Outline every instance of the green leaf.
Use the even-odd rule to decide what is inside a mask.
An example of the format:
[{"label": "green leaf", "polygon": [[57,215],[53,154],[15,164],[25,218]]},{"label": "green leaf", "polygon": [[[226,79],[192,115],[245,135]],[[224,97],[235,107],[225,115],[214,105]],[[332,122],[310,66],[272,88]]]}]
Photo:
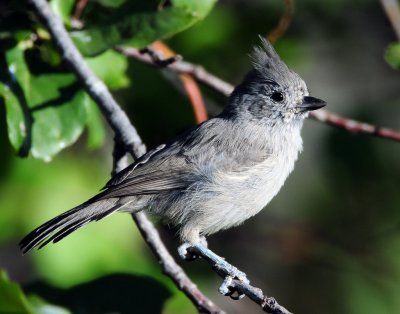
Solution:
[{"label": "green leaf", "polygon": [[7,85],[0,83],[0,95],[2,95],[4,99],[7,114],[6,118],[8,129],[8,133],[9,139],[13,147],[18,151],[20,150],[23,145],[24,140],[26,136],[25,124],[20,122],[24,121],[24,114],[17,97],[10,89]]},{"label": "green leaf", "polygon": [[[22,155],[26,155],[25,142],[27,138],[27,128],[25,122],[25,117],[27,121],[30,115],[27,112],[27,103],[23,93],[23,87],[29,87],[29,73],[25,63],[23,60],[23,50],[17,47],[15,47],[6,54],[8,55],[2,57],[0,61],[0,95],[2,95],[5,101],[7,116],[8,135],[11,143],[16,150]],[[16,80],[18,77],[18,83]]]},{"label": "green leaf", "polygon": [[0,313],[22,313],[20,314],[29,313],[33,313],[33,309],[30,306],[23,292],[17,284],[10,282],[7,275],[4,271],[0,271]]},{"label": "green leaf", "polygon": [[88,148],[93,149],[100,147],[104,143],[105,137],[105,131],[102,118],[101,113],[97,106],[91,99],[87,94],[88,101],[87,112],[87,121],[88,135],[87,144]]},{"label": "green leaf", "polygon": [[110,50],[96,57],[92,58],[87,58],[86,61],[91,68],[100,79],[111,89],[117,89],[129,86],[130,82],[128,77],[126,73],[128,66],[128,62],[127,58],[120,54],[116,52]]},{"label": "green leaf", "polygon": [[76,1],[74,0],[53,0],[49,3],[52,9],[58,16],[62,18],[64,24],[69,27],[71,26],[71,18],[70,20],[71,12],[72,10]]},{"label": "green leaf", "polygon": [[[52,74],[35,78],[32,82],[32,103],[36,104],[33,109],[33,116],[34,122],[32,130],[32,145],[31,152],[34,157],[48,161],[56,154],[64,148],[74,143],[79,137],[83,131],[87,119],[86,114],[87,98],[85,95],[74,82],[73,76],[69,75]],[[65,91],[65,96],[59,91]],[[39,92],[35,98],[34,92]],[[47,105],[54,100],[54,104]],[[71,84],[66,83],[72,79]],[[46,96],[42,91],[46,90]],[[36,97],[37,101],[33,101]]]},{"label": "green leaf", "polygon": [[61,150],[75,142],[82,132],[86,123],[86,114],[88,102],[83,91],[79,87],[72,74],[53,73],[49,74],[32,75],[27,66],[24,56],[24,49],[19,45],[9,50],[5,53],[5,60],[0,60],[1,73],[0,78],[0,94],[4,97],[6,106],[8,131],[11,144],[21,156],[25,156],[31,151],[34,157],[48,161]]},{"label": "green leaf", "polygon": [[396,42],[389,45],[387,49],[385,54],[385,58],[389,65],[396,69],[400,69],[400,42]]},{"label": "green leaf", "polygon": [[80,31],[72,32],[71,36],[77,46],[84,55],[89,56],[96,55],[118,44],[125,44],[136,47],[144,47],[156,40],[169,37],[188,28],[205,17],[210,11],[216,2],[216,0],[204,0],[200,1],[186,0],[156,1],[148,1],[144,4],[139,1],[131,1],[127,2],[114,11],[107,16],[107,20],[102,23],[98,21],[90,26],[90,19],[87,19],[87,29]]},{"label": "green leaf", "polygon": [[22,314],[66,314],[71,313],[63,308],[46,303],[45,301],[35,296],[31,296],[27,298],[21,288],[16,284],[10,281],[5,271],[0,270],[0,313],[6,313],[13,314],[11,313]]}]

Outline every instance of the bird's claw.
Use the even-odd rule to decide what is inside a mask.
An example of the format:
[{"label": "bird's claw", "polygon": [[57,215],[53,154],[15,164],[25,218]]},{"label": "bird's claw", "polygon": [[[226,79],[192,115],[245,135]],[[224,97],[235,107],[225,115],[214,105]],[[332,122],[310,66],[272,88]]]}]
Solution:
[{"label": "bird's claw", "polygon": [[220,289],[218,289],[221,294],[225,296],[229,296],[232,299],[237,300],[242,299],[245,295],[236,291],[233,289],[232,288],[233,277],[228,275],[229,276],[226,276],[223,282],[219,288]]},{"label": "bird's claw", "polygon": [[231,294],[232,293],[230,287],[232,283],[233,279],[231,276],[226,276],[224,280],[218,290],[221,294],[226,296]]},{"label": "bird's claw", "polygon": [[[178,253],[181,258],[186,261],[192,261],[202,256],[200,255],[195,253],[193,249],[192,250],[190,249],[194,247],[194,245],[188,242],[185,242],[179,246],[178,249]],[[206,239],[203,235],[200,239],[199,243],[202,247],[207,248],[208,244]]]},{"label": "bird's claw", "polygon": [[184,243],[178,247],[178,253],[180,257],[184,260],[188,261],[192,261],[198,258],[199,256],[196,254],[191,252],[190,253],[188,249],[193,246],[190,245],[192,244],[185,242],[187,243]]}]

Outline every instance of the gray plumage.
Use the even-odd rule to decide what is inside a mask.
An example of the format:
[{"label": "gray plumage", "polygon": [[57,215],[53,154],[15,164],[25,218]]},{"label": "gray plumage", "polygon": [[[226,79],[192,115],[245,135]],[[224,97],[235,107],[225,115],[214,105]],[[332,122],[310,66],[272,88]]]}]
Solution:
[{"label": "gray plumage", "polygon": [[115,212],[136,212],[142,210],[158,215],[165,221],[179,227],[181,240],[193,244],[199,242],[201,237],[238,225],[264,208],[278,192],[292,170],[299,153],[302,149],[301,128],[308,111],[317,109],[325,105],[324,101],[308,96],[307,86],[302,79],[285,65],[273,48],[266,40],[262,40],[262,47],[255,47],[252,57],[254,68],[247,75],[242,83],[235,88],[224,111],[219,115],[184,133],[170,142],[149,152],[115,176],[107,183],[102,192],[83,204],[66,212],[44,224],[25,237],[19,245],[24,253],[35,247],[40,247],[52,241],[57,242],[75,230],[90,222],[99,220]]}]

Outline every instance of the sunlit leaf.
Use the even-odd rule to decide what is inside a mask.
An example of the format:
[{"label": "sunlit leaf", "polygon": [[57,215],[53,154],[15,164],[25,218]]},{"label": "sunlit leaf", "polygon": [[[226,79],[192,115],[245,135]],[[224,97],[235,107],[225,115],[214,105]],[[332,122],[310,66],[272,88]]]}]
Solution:
[{"label": "sunlit leaf", "polygon": [[87,58],[86,61],[91,68],[100,79],[107,85],[109,89],[117,89],[129,86],[130,81],[126,74],[126,71],[128,67],[128,63],[127,58],[116,52],[110,50],[98,56],[91,58]]},{"label": "sunlit leaf", "polygon": [[21,156],[26,156],[31,150],[33,157],[49,160],[62,149],[74,143],[82,132],[86,122],[86,108],[85,95],[80,89],[72,74],[53,73],[34,76],[30,72],[24,58],[24,49],[19,45],[8,51],[5,56],[5,64],[1,64],[2,72],[0,79],[0,94],[5,98],[9,136],[11,144]]},{"label": "sunlit leaf", "polygon": [[24,61],[23,50],[18,47],[16,47],[9,51],[1,61],[0,68],[0,95],[4,97],[7,113],[7,117],[8,131],[10,142],[20,155],[26,156],[29,150],[25,148],[27,145],[27,125],[25,121],[29,119],[28,110],[28,104],[23,92],[23,89],[29,88],[29,72]]},{"label": "sunlit leaf", "polygon": [[86,20],[87,29],[80,31],[72,32],[71,35],[75,43],[82,53],[86,55],[96,55],[117,44],[127,44],[137,47],[143,47],[158,39],[169,37],[188,28],[205,17],[215,4],[216,0],[204,0],[200,1],[184,0],[158,1],[153,0],[144,2],[132,1],[126,2],[107,17],[107,23],[97,23],[91,26],[90,19]]},{"label": "sunlit leaf", "polygon": [[[32,81],[33,88],[32,92],[47,90],[47,94],[38,93],[37,100],[42,100],[32,103],[37,104],[33,109],[33,117],[34,121],[32,129],[32,146],[31,151],[33,156],[41,159],[48,160],[64,148],[75,142],[81,134],[86,124],[86,108],[87,104],[85,95],[73,81],[68,85],[68,80],[67,75],[54,74],[39,77]],[[53,92],[58,93],[49,99]],[[32,102],[35,96],[32,93]],[[46,96],[46,100],[42,99]]]},{"label": "sunlit leaf", "polygon": [[0,94],[4,99],[6,109],[7,113],[6,120],[7,118],[8,133],[9,139],[13,147],[18,151],[21,149],[23,143],[26,136],[25,124],[23,123],[24,119],[24,114],[17,97],[10,89],[7,85],[0,83]]}]

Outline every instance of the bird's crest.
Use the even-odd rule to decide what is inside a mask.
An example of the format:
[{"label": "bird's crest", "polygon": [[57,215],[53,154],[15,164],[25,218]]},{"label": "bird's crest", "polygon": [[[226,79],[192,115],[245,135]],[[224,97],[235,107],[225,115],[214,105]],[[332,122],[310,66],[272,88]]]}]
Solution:
[{"label": "bird's crest", "polygon": [[282,81],[282,78],[289,78],[292,76],[292,72],[281,59],[273,47],[270,42],[261,36],[259,36],[261,42],[261,46],[255,46],[250,56],[251,58],[254,69],[260,73],[264,77],[269,78],[276,82]]}]

